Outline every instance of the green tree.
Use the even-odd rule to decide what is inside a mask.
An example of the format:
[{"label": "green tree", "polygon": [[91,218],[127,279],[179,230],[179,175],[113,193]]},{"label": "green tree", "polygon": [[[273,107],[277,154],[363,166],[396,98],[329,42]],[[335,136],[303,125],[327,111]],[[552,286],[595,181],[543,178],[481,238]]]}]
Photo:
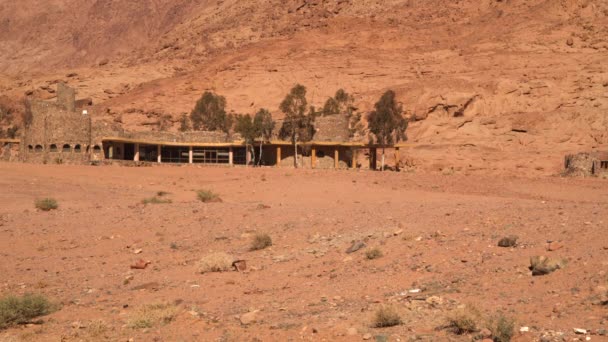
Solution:
[{"label": "green tree", "polygon": [[226,132],[227,128],[229,129],[228,124],[229,119],[225,109],[226,107],[226,99],[222,96],[206,91],[197,102],[190,115],[190,119],[194,130],[204,130],[215,131],[220,130]]},{"label": "green tree", "polygon": [[263,146],[264,142],[270,142],[275,126],[275,122],[272,118],[271,113],[267,109],[261,108],[255,115],[253,121],[254,130],[256,131],[256,136],[260,141],[259,154],[258,165],[260,165],[262,160]]},{"label": "green tree", "polygon": [[308,139],[312,139],[314,132],[314,116],[307,112],[306,88],[302,85],[298,84],[292,88],[290,92],[285,98],[280,105],[280,110],[285,114],[285,118],[279,134],[281,138],[289,138],[293,144],[294,150],[294,167],[298,168],[298,142]]},{"label": "green tree", "polygon": [[251,115],[248,114],[244,115],[236,115],[236,120],[234,131],[240,134],[245,143],[247,151],[251,151],[253,160],[255,161],[255,150],[253,146],[258,135],[257,129],[254,125]]},{"label": "green tree", "polygon": [[385,155],[385,146],[391,144],[407,139],[405,132],[408,126],[408,120],[402,116],[403,111],[402,106],[396,102],[396,96],[394,91],[390,90],[383,94],[379,101],[375,105],[375,110],[369,113],[367,118],[369,131],[375,138],[375,143],[382,145],[382,158],[381,167],[384,171]]}]

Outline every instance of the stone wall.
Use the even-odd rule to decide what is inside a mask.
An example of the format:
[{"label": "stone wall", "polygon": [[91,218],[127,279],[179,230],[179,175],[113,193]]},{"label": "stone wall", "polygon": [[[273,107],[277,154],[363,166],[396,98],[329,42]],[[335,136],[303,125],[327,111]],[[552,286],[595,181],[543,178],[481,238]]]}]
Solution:
[{"label": "stone wall", "polygon": [[35,100],[31,101],[32,118],[31,122],[24,130],[20,147],[22,160],[31,162],[52,163],[82,163],[89,160],[88,151],[100,151],[100,142],[95,141],[91,119],[92,112],[84,115],[82,111],[77,111],[75,101],[75,91],[63,84],[58,85],[56,102]]},{"label": "stone wall", "polygon": [[581,153],[568,155],[565,158],[564,175],[569,176],[577,176],[581,177],[592,176],[608,176],[608,152],[585,152]]}]

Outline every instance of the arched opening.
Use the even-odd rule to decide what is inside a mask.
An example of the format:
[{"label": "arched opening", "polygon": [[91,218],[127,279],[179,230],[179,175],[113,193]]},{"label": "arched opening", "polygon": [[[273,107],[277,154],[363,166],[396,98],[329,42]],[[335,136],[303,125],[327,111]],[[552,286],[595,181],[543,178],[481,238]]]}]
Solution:
[{"label": "arched opening", "polygon": [[94,145],[93,152],[96,153],[101,153],[101,147],[98,145]]},{"label": "arched opening", "polygon": [[86,151],[85,149],[86,153],[88,153],[90,152],[90,146],[86,145]]},{"label": "arched opening", "polygon": [[34,149],[35,148],[31,145],[28,145],[28,149],[31,153]]},{"label": "arched opening", "polygon": [[35,152],[39,153],[42,152],[43,152],[43,147],[40,145],[36,145],[35,148]]},{"label": "arched opening", "polygon": [[66,153],[70,153],[71,151],[71,146],[68,144],[64,144],[62,150],[62,152]]},{"label": "arched opening", "polygon": [[74,152],[77,153],[81,153],[81,146],[82,145],[78,144],[74,146]]},{"label": "arched opening", "polygon": [[58,149],[56,144],[51,144],[49,148],[50,152],[58,152]]}]

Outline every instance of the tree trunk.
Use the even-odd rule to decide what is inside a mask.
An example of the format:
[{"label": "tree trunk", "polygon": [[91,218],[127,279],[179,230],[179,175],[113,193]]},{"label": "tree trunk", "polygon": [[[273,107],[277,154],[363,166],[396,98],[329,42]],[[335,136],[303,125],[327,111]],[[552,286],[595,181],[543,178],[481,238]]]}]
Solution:
[{"label": "tree trunk", "polygon": [[252,165],[255,166],[255,147],[253,144],[249,146],[251,146],[251,153],[252,161]]},{"label": "tree trunk", "polygon": [[262,157],[263,145],[263,141],[260,141],[259,158],[258,162],[258,166],[261,166]]},{"label": "tree trunk", "polygon": [[382,171],[384,171],[385,159],[385,147],[383,147],[382,152],[381,170]]}]

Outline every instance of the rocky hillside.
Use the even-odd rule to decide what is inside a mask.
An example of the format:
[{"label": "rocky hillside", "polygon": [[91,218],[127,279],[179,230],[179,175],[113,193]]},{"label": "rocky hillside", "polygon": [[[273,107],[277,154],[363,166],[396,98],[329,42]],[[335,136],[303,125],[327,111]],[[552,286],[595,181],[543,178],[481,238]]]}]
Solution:
[{"label": "rocky hillside", "polygon": [[44,98],[53,98],[53,84],[62,79],[79,89],[79,96],[90,97],[103,109],[104,119],[120,122],[127,128],[137,130],[159,129],[169,117],[175,130],[180,113],[188,112],[202,92],[209,88],[226,96],[231,110],[248,113],[265,106],[279,116],[278,103],[296,81],[308,86],[311,102],[319,104],[341,87],[355,94],[360,110],[368,110],[383,91],[395,89],[413,122],[408,137],[417,146],[411,152],[412,164],[459,171],[515,169],[519,172],[555,173],[560,168],[563,152],[607,148],[608,134],[608,2],[585,0],[431,0],[383,1],[361,0],[307,0],[248,2],[235,0],[211,1],[52,0],[41,6],[39,1],[27,0],[0,4],[0,91],[11,98],[28,94]]}]

